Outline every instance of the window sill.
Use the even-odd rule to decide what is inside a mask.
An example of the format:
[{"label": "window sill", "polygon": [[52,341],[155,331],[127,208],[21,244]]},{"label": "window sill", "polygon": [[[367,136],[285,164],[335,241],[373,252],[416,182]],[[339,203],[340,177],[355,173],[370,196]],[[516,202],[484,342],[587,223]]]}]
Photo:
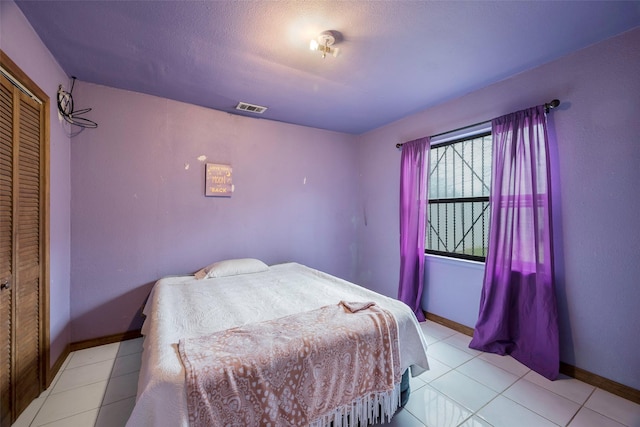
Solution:
[{"label": "window sill", "polygon": [[440,264],[446,264],[455,266],[460,267],[469,268],[479,270],[484,270],[485,266],[484,262],[449,257],[438,255],[429,254],[425,254],[425,258],[430,262],[434,262]]}]

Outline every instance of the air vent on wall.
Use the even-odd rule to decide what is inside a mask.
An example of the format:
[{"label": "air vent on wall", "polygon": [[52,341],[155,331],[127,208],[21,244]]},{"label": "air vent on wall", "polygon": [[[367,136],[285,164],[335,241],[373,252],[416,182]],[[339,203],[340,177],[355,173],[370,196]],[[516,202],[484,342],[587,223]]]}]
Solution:
[{"label": "air vent on wall", "polygon": [[237,106],[235,108],[238,110],[250,112],[258,114],[260,114],[264,113],[267,109],[267,107],[260,106],[247,103],[243,102],[239,102]]}]

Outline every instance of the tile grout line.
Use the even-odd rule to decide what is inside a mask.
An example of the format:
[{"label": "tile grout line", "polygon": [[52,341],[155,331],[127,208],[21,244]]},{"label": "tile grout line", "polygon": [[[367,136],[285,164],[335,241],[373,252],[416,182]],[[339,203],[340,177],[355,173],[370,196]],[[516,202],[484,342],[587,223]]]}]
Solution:
[{"label": "tile grout line", "polygon": [[[533,370],[529,369],[528,371],[519,376],[517,380],[516,380],[502,391],[476,412],[476,414],[482,409],[487,406],[496,399],[501,396],[506,399],[534,414],[548,421],[556,426],[562,427],[556,423],[545,416],[522,404],[511,399],[507,396],[503,394],[517,383],[522,380],[529,381],[523,378]],[[503,369],[493,364],[491,365],[495,366],[500,369]],[[510,371],[511,374],[517,375]],[[481,417],[485,421],[489,422]]]},{"label": "tile grout line", "polygon": [[[557,424],[542,415],[531,409],[514,401],[503,395],[504,391],[505,392],[518,382],[523,379],[531,370],[531,368],[519,376],[492,363],[479,357],[487,352],[481,352],[473,356],[472,358],[460,365],[451,369],[449,372],[455,371],[464,376],[486,387],[491,388],[484,384],[468,376],[463,373],[458,371],[459,367],[477,358],[485,361],[495,367],[504,371],[512,374],[517,376],[516,380],[501,392],[497,392],[495,396],[485,404],[479,408],[475,411],[471,411],[471,415],[460,424],[458,426],[462,425],[475,416],[479,417],[481,419],[485,422],[491,425],[489,422],[479,415],[479,412],[500,396],[501,396],[520,406],[530,412],[542,418],[547,420],[553,424],[557,426]],[[457,403],[464,407],[461,403],[435,389],[435,390],[444,395],[450,398]],[[462,351],[464,350],[450,344],[449,345]],[[440,341],[443,342],[452,336],[450,336]],[[443,364],[445,362],[439,361]],[[444,373],[443,375],[439,377],[439,378],[445,375]],[[438,360],[437,358],[434,359]]]},{"label": "tile grout line", "polygon": [[[543,418],[555,425],[559,425],[552,420],[528,407],[521,404],[503,394],[517,383],[522,380],[526,381],[554,395],[568,400],[579,405],[578,409],[576,411],[565,425],[566,426],[570,425],[580,411],[584,408],[590,409],[597,414],[610,420],[626,427],[630,427],[617,421],[602,413],[585,406],[587,402],[599,388],[595,386],[593,389],[582,403],[576,402],[570,398],[525,378],[529,373],[534,371],[529,369],[505,389],[476,411],[473,412],[471,416],[463,421],[460,425],[464,424],[470,419],[476,416],[480,417],[483,421],[488,423],[488,421],[478,415],[478,412],[488,405],[499,396],[503,397],[534,414]],[[486,386],[486,385],[458,371],[458,368],[487,352],[482,352],[473,358],[454,368],[451,368],[450,372],[454,370],[467,377]],[[450,336],[431,343],[444,342],[449,345],[462,351],[464,350],[445,341],[454,335]],[[506,370],[484,359],[480,358],[480,359],[492,364],[492,365],[509,373],[514,374],[514,373]],[[445,375],[445,374],[433,379],[432,382]],[[444,363],[435,357],[431,356],[434,359],[444,364]],[[428,385],[431,383],[425,383]]]},{"label": "tile grout line", "polygon": [[[590,410],[608,419],[626,427],[629,427],[610,417],[600,412],[594,410],[585,406],[587,402],[591,397],[598,389],[598,387],[594,387],[594,388],[589,394],[586,398],[582,404],[573,400],[556,392],[524,378],[529,372],[536,372],[532,370],[529,371],[506,389],[503,391],[506,391],[514,385],[517,381],[523,380],[557,396],[563,398],[579,405],[578,409],[576,411],[572,416],[565,426],[569,426],[581,409],[585,408]],[[553,423],[553,421],[531,409],[524,406],[525,405],[520,405],[531,411],[539,415]],[[517,404],[520,404],[513,400],[506,396],[503,396]]]},{"label": "tile grout line", "polygon": [[50,385],[48,389],[47,389],[42,393],[47,392],[45,396],[44,395],[44,400],[27,425],[30,427],[34,426],[35,420],[41,411],[46,402],[49,398],[55,386],[58,382],[63,373],[66,369],[72,358],[74,353],[70,353],[66,359],[63,363],[59,372],[55,375],[54,379]]},{"label": "tile grout line", "polygon": [[[486,352],[481,352],[473,354],[460,347],[447,342],[454,334],[441,339],[429,335],[426,331],[422,331],[424,336],[428,336],[435,341],[428,343],[428,347],[438,343],[444,343],[456,350],[466,353],[472,357],[455,367],[450,366],[433,356],[428,357],[446,366],[447,372],[433,379],[429,382],[422,380],[421,385],[416,391],[425,386],[429,387],[434,391],[464,407],[456,400],[432,386],[432,382],[453,371],[494,391],[496,395],[475,411],[469,411],[470,415],[459,423],[458,427],[472,421],[474,417],[489,425],[493,425],[478,414],[481,411],[501,396],[522,408],[548,421],[554,425],[558,425],[546,416],[506,396],[505,393],[523,380],[547,393],[571,401],[579,406],[566,423],[560,426],[570,426],[577,416],[585,407],[594,413],[622,426],[629,427],[629,426],[585,405],[594,395],[599,388],[594,386],[585,399],[580,403],[569,397],[559,393],[563,390],[549,388],[525,377],[534,371],[530,369],[520,375],[501,367],[482,357]],[[47,390],[42,402],[31,418],[25,424],[32,427],[36,427],[35,421],[50,397],[58,394],[94,384],[105,380],[101,380],[53,393],[54,388],[58,385],[64,373],[72,371],[77,368],[84,367],[103,362],[110,361],[111,365],[103,394],[98,407],[89,409],[57,420],[47,420],[47,424],[41,424],[42,427],[82,414],[92,411],[97,409],[96,424],[99,418],[100,413],[104,407],[128,400],[135,396],[124,397],[105,404],[105,399],[107,395],[107,391],[112,379],[135,374],[139,375],[140,369],[134,371],[121,373],[117,376],[113,376],[118,359],[140,355],[142,351],[136,351],[126,354],[118,355],[119,347],[114,357],[106,360],[100,360],[84,365],[68,368],[77,352],[70,354]],[[506,372],[517,377],[513,382],[500,392],[482,382],[467,375],[458,369],[474,360],[480,360],[489,364],[495,368]],[[422,422],[420,418],[409,410],[405,409],[410,416]]]},{"label": "tile grout line", "polygon": [[[500,396],[501,396],[502,392],[496,392],[497,394],[485,404],[476,410],[472,412],[471,416],[466,420],[462,424],[475,416],[481,419],[491,426],[493,425],[478,414],[484,407],[485,407]],[[490,387],[466,375],[462,372],[457,371],[458,367],[457,366],[454,370],[460,374],[488,388],[494,390]],[[480,352],[480,354],[475,355],[473,358],[459,366],[459,367],[475,359],[480,357],[485,352]],[[506,372],[509,372],[505,370],[492,364],[494,366],[499,369],[501,369]]]},{"label": "tile grout line", "polygon": [[[97,410],[96,423],[102,408],[128,399],[135,398],[135,396],[124,397],[105,404],[106,393],[110,382],[114,378],[119,378],[126,375],[139,374],[139,368],[130,372],[124,372],[119,375],[113,376],[116,361],[120,358],[129,357],[137,355],[141,355],[142,351],[135,351],[118,356],[119,349],[113,357],[103,360],[99,360],[73,367],[69,367],[77,352],[70,353],[52,382],[48,388],[38,397],[42,402],[32,416],[24,423],[30,427],[36,427],[45,426],[89,412]],[[35,421],[49,399],[62,393],[69,392],[84,387],[93,385],[106,380],[106,385],[99,406],[92,408],[55,420],[47,420],[45,424],[36,425]],[[106,362],[110,362],[111,364],[108,377],[88,383],[72,387],[68,389],[53,393],[54,388],[58,385],[60,380],[65,373],[69,373],[76,369],[88,367],[92,365]]]},{"label": "tile grout line", "polygon": [[[107,382],[102,398],[100,402],[100,406],[98,408],[98,413],[96,417],[96,422],[100,415],[101,409],[104,404],[104,401],[107,395],[107,391],[112,378],[111,375],[113,372],[115,365],[117,357],[117,351],[115,356],[114,356],[108,378],[107,377]],[[118,345],[118,352],[120,349],[120,345]]]},{"label": "tile grout line", "polygon": [[610,417],[609,416],[590,408],[586,406],[586,404],[591,397],[595,394],[598,389],[599,391],[599,387],[594,387],[594,388],[589,395],[580,406],[570,421],[567,425],[570,425],[571,422],[580,411],[584,408],[585,408],[599,415],[620,425],[626,427],[630,427]]},{"label": "tile grout line", "polygon": [[[107,362],[111,361],[111,367],[109,372],[109,376],[103,379],[98,379],[94,381],[84,384],[72,387],[71,388],[53,393],[55,387],[52,383],[51,388],[47,396],[47,398],[53,395],[71,391],[79,388],[95,384],[101,382],[105,381],[109,381],[111,377],[111,372],[113,371],[113,367],[115,363],[115,359],[108,359],[94,362],[89,364],[83,365],[77,367],[65,369],[60,372],[62,372],[61,377],[64,372],[72,371],[76,369],[85,368],[95,364]],[[56,382],[56,386],[59,380],[59,378]]]},{"label": "tile grout line", "polygon": [[41,424],[37,426],[34,425],[33,427],[46,427],[49,425],[77,416],[94,410],[97,408],[92,408],[94,409],[89,409],[85,411],[80,412],[57,420],[53,420],[45,424]]},{"label": "tile grout line", "polygon": [[[511,387],[517,382],[525,376],[529,372],[526,372],[503,390],[501,392],[497,392],[496,396],[495,396],[489,401],[484,405],[474,412],[472,416],[477,416],[483,420],[491,425],[488,420],[486,420],[481,416],[479,414],[480,411],[500,396],[507,398],[506,396],[503,396],[503,393]],[[475,357],[488,363],[498,369],[500,369],[508,373],[515,375],[515,374],[489,362],[479,357],[487,352],[482,352]],[[465,375],[464,373],[460,372],[460,374]],[[529,408],[525,408],[532,412]],[[489,388],[491,387],[484,385]]]},{"label": "tile grout line", "polygon": [[[110,373],[113,371],[113,364],[115,364],[115,358],[95,362],[73,368],[68,368],[73,356],[77,352],[73,352],[68,357],[60,371],[50,386],[46,391],[48,391],[42,403],[29,423],[29,427],[44,427],[49,424],[73,417],[77,415],[98,409],[98,413],[102,406],[102,402],[106,393],[106,387],[100,404],[97,408],[93,408],[56,420],[52,420],[46,423],[36,426],[35,421],[49,398],[55,395],[75,390],[79,388],[95,384],[105,380],[100,380],[54,393],[53,391],[63,374],[68,371],[82,367],[90,366],[90,365],[107,361],[112,359],[112,365]],[[107,381],[107,387],[110,377],[106,379]]]}]

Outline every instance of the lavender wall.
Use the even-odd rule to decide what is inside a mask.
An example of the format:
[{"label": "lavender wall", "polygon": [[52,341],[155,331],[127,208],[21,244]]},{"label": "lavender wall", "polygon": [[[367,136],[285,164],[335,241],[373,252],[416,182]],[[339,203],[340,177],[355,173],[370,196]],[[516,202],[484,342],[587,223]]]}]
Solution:
[{"label": "lavender wall", "polygon": [[56,103],[56,96],[58,85],[67,83],[67,77],[57,62],[51,55],[14,2],[2,0],[0,4],[0,48],[51,98],[50,133],[50,301],[50,341],[51,345],[50,358],[51,364],[55,363],[69,343],[70,337],[70,175],[70,141],[66,127],[58,122]]},{"label": "lavender wall", "polygon": [[[72,139],[72,340],[77,341],[131,330],[141,326],[138,312],[154,281],[166,275],[191,273],[216,260],[238,257],[256,257],[269,264],[290,261],[296,261],[348,279],[355,279],[356,230],[353,220],[356,203],[355,147],[352,136],[234,115],[156,97],[80,82],[75,99],[78,106],[94,108],[90,115],[100,126],[96,129],[88,129]],[[232,164],[235,192],[231,198],[204,197],[204,171],[206,162]]]},{"label": "lavender wall", "polygon": [[[555,210],[554,214],[557,288],[560,314],[561,343],[561,359],[565,362],[640,390],[640,349],[637,338],[640,322],[637,306],[640,299],[640,262],[640,226],[637,219],[640,211],[640,193],[637,188],[640,178],[640,78],[640,29],[636,29],[553,62],[422,112],[358,137],[361,215],[358,242],[360,249],[358,281],[388,295],[395,295],[399,271],[398,222],[399,153],[394,144],[472,124],[557,98],[563,102],[560,108],[551,114]],[[469,274],[468,266],[461,261],[457,269],[454,262],[444,267],[428,259],[428,291],[424,294],[423,307],[428,311],[473,327],[477,318],[482,274]]]}]

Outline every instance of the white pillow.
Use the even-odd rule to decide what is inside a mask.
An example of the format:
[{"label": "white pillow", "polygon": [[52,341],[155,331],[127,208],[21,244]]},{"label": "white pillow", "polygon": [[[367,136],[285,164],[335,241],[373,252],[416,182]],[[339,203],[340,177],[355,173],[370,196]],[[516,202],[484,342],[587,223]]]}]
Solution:
[{"label": "white pillow", "polygon": [[269,267],[263,262],[257,259],[249,258],[242,259],[235,259],[216,262],[202,269],[195,273],[195,279],[216,278],[236,275],[263,272],[269,270]]}]

